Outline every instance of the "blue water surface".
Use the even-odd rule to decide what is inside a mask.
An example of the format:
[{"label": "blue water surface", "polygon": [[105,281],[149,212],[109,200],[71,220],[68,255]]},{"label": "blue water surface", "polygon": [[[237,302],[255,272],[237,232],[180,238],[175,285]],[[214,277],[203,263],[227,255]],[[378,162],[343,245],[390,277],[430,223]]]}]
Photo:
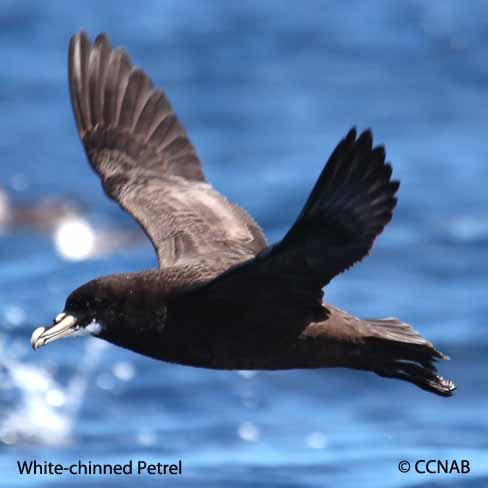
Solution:
[{"label": "blue water surface", "polygon": [[[80,2],[3,0],[0,4],[0,152],[0,341],[0,486],[60,486],[303,487],[488,487],[487,385],[488,165],[488,5],[482,1],[353,1],[349,2],[289,1],[86,1]],[[208,177],[215,187],[254,215],[271,242],[280,238],[292,223],[333,147],[352,125],[373,128],[376,142],[384,144],[401,185],[396,213],[368,259],[333,281],[326,291],[327,300],[360,316],[398,316],[409,322],[453,359],[440,365],[441,372],[459,385],[454,398],[440,398],[403,382],[383,379],[369,373],[345,370],[270,372],[225,372],[201,370],[158,362],[89,338],[60,341],[34,354],[28,341],[34,327],[50,321],[62,308],[69,291],[98,275],[156,266],[155,255],[135,223],[104,195],[85,158],[74,127],[66,80],[67,43],[71,34],[84,27],[93,36],[105,30],[114,44],[128,47],[132,58],[165,90],[194,141]],[[69,465],[80,460],[93,463],[172,462],[183,461],[182,476],[20,476],[16,461],[33,459]],[[397,463],[419,459],[470,460],[469,474],[400,474]],[[47,203],[55,207],[61,202],[71,202],[75,209],[40,224],[35,213]]]}]

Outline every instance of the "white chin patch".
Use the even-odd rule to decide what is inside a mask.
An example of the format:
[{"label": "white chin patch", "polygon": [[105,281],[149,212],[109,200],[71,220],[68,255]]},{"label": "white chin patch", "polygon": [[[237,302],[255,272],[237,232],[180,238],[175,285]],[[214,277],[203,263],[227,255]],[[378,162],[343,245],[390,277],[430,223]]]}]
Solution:
[{"label": "white chin patch", "polygon": [[94,320],[91,323],[86,326],[79,329],[71,335],[74,336],[78,336],[95,335],[95,336],[99,335],[102,329],[102,325]]}]

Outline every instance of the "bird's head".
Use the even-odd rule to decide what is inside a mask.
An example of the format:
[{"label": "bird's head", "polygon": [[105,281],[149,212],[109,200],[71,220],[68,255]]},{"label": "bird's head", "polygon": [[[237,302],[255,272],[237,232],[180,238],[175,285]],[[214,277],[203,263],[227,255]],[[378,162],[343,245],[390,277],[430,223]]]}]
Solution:
[{"label": "bird's head", "polygon": [[104,327],[105,318],[102,311],[107,300],[106,293],[101,293],[103,290],[101,286],[95,282],[89,282],[73,291],[68,297],[65,304],[64,310],[55,317],[51,325],[41,326],[34,330],[31,337],[31,344],[34,350],[36,350],[49,343],[62,338],[71,336],[92,335],[99,335]]},{"label": "bird's head", "polygon": [[151,272],[121,273],[95,279],[81,286],[72,292],[68,297],[63,311],[56,316],[51,325],[38,327],[31,336],[31,343],[34,350],[54,341],[65,337],[83,335],[94,335],[117,344],[126,339],[151,327],[158,327],[164,324],[166,310],[164,293],[158,285],[157,281],[151,279]]}]

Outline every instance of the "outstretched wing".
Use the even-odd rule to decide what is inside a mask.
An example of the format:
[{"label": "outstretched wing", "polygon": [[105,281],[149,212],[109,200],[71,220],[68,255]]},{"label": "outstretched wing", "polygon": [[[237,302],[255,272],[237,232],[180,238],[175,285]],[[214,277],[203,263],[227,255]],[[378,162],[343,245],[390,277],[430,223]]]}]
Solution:
[{"label": "outstretched wing", "polygon": [[246,212],[225,199],[206,182],[200,163],[194,149],[163,92],[155,88],[143,71],[133,66],[126,52],[120,48],[113,50],[105,34],[100,34],[92,44],[83,30],[71,38],[69,50],[69,81],[72,105],[79,133],[91,164],[100,177],[105,192],[136,219],[153,243],[161,267],[217,256],[222,268],[254,255],[267,244],[259,227]]},{"label": "outstretched wing", "polygon": [[288,308],[291,303],[304,310],[321,303],[322,289],[331,279],[348,268],[368,254],[376,237],[390,220],[396,203],[395,195],[400,183],[391,180],[391,165],[385,162],[385,152],[383,147],[372,148],[372,135],[368,129],[356,140],[356,132],[353,128],[334,150],[298,218],[282,241],[265,249],[254,258],[233,267],[207,284],[192,291],[196,297],[201,294],[220,303],[236,296],[245,296],[261,309],[269,309],[271,314],[279,312],[277,308]]},{"label": "outstretched wing", "polygon": [[390,164],[385,162],[385,151],[383,146],[372,148],[372,135],[370,130],[364,131],[357,140],[354,127],[334,150],[313,189],[302,211],[294,224],[285,237],[275,248],[271,254],[276,258],[284,258],[293,262],[302,262],[304,271],[313,286],[325,286],[331,279],[368,255],[375,239],[383,230],[386,224],[390,221],[397,202],[395,195],[399,187],[399,182],[391,180],[392,169]]}]

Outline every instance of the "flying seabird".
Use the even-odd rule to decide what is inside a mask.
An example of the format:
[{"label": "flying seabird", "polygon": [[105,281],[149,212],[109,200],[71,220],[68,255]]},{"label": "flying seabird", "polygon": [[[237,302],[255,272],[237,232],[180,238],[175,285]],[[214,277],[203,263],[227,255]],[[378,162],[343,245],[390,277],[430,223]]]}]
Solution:
[{"label": "flying seabird", "polygon": [[100,178],[105,193],[136,219],[153,244],[160,265],[157,269],[103,276],[83,284],[68,296],[64,309],[49,326],[36,328],[30,339],[34,350],[63,337],[87,333],[155,359],[199,367],[232,370],[276,370],[298,368],[346,367],[374,372],[381,376],[402,379],[441,396],[451,396],[455,383],[439,376],[433,362],[446,357],[409,325],[395,318],[361,319],[322,301],[324,285],[367,255],[375,239],[391,219],[400,182],[391,179],[392,168],[385,160],[384,146],[373,147],[370,129],[357,136],[353,127],[335,148],[296,221],[281,241],[269,246],[259,226],[246,212],[220,195],[206,180],[196,152],[163,91],[155,88],[145,72],[133,65],[124,49],[113,49],[106,35],[101,33],[92,43],[83,31],[72,36],[69,47],[69,86],[76,124],[90,164]]}]

